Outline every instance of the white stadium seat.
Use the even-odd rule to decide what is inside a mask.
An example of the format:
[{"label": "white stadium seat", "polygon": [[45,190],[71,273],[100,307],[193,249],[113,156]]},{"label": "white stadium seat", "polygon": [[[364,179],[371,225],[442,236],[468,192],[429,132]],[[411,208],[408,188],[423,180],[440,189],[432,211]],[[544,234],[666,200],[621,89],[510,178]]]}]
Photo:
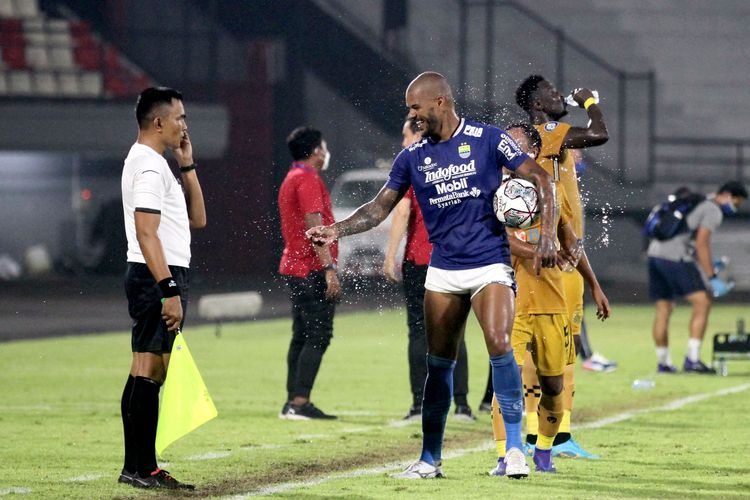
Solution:
[{"label": "white stadium seat", "polygon": [[34,19],[26,19],[23,23],[24,36],[27,44],[46,45],[47,42],[46,26],[44,18],[38,18]]},{"label": "white stadium seat", "polygon": [[59,88],[60,94],[66,97],[77,97],[81,95],[81,87],[78,75],[75,73],[61,73],[58,78]]},{"label": "white stadium seat", "polygon": [[53,47],[49,48],[48,53],[49,64],[51,68],[63,70],[72,70],[75,66],[72,48],[68,46],[66,47]]},{"label": "white stadium seat", "polygon": [[29,71],[13,71],[8,73],[8,82],[9,94],[22,96],[31,95],[32,91],[31,76]]},{"label": "white stadium seat", "polygon": [[80,81],[82,94],[86,97],[101,97],[103,89],[103,82],[102,75],[97,72],[84,72],[81,77]]},{"label": "white stadium seat", "polygon": [[35,94],[45,96],[56,96],[58,93],[57,79],[54,73],[39,71],[34,74],[34,90]]},{"label": "white stadium seat", "polygon": [[11,18],[15,17],[15,11],[14,7],[13,0],[0,0],[0,18]]},{"label": "white stadium seat", "polygon": [[55,47],[69,47],[73,45],[73,39],[69,27],[69,21],[62,19],[50,19],[47,23],[47,40],[49,45]]},{"label": "white stadium seat", "polygon": [[27,19],[39,17],[40,15],[39,6],[37,0],[14,0],[14,4],[15,16]]},{"label": "white stadium seat", "polygon": [[30,45],[25,48],[25,52],[26,62],[29,67],[39,70],[47,69],[50,67],[47,50],[46,46],[40,45]]}]

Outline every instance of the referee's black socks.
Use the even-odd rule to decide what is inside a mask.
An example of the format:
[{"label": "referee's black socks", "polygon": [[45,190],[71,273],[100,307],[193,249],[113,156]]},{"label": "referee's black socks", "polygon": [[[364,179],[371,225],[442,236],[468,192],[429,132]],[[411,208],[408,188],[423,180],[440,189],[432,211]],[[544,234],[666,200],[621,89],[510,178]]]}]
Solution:
[{"label": "referee's black socks", "polygon": [[124,441],[125,454],[124,459],[124,464],[123,468],[130,473],[135,473],[137,469],[137,464],[136,449],[134,441],[133,426],[130,411],[135,377],[129,375],[123,391],[121,402],[121,413],[123,425]]},{"label": "referee's black socks", "polygon": [[158,419],[159,392],[161,384],[149,378],[137,376],[134,381],[130,412],[137,458],[137,472],[142,477],[146,477],[157,469],[155,443]]}]

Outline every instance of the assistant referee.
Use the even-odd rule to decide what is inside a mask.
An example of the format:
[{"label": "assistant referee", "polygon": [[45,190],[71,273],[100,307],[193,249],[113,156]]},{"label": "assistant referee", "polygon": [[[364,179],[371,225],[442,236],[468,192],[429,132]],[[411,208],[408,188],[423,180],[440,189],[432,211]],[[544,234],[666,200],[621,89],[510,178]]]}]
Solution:
[{"label": "assistant referee", "polygon": [[[129,313],[133,321],[131,342],[133,355],[130,373],[122,395],[121,406],[125,448],[124,466],[118,482],[142,488],[194,489],[194,486],[179,482],[157,465],[155,448],[160,388],[165,379],[171,350],[177,333],[182,324],[188,300],[188,271],[190,260],[190,228],[203,228],[206,224],[206,212],[186,123],[186,117],[181,94],[171,88],[159,87],[145,89],[139,96],[136,107],[139,134],[124,163],[121,185],[125,227],[128,245],[125,284]],[[169,148],[180,167],[181,181],[175,177],[163,155]]]}]

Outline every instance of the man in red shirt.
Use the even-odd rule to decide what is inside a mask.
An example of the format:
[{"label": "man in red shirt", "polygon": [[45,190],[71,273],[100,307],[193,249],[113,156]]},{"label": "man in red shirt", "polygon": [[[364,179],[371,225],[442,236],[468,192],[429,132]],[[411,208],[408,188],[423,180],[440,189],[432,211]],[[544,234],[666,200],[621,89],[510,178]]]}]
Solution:
[{"label": "man in red shirt", "polygon": [[292,303],[293,333],[288,352],[287,399],[278,417],[291,420],[332,419],[337,417],[322,412],[310,400],[310,394],[324,354],[332,338],[333,322],[336,301],[340,298],[341,288],[336,269],[337,245],[315,246],[305,235],[306,229],[334,223],[329,193],[318,172],[328,168],[330,154],[320,131],[307,127],[300,127],[293,131],[286,140],[294,162],[280,188],[278,199],[283,239],[285,244],[279,268],[288,286]]},{"label": "man in red shirt", "polygon": [[[382,269],[387,280],[394,283],[398,282],[395,258],[404,233],[406,233],[406,243],[402,267],[403,286],[407,310],[407,323],[409,332],[408,351],[410,382],[413,402],[404,420],[421,420],[423,391],[427,372],[426,358],[427,348],[423,308],[425,291],[424,285],[429,264],[432,248],[419,206],[411,187],[395,207],[388,246]],[[454,418],[466,421],[476,420],[467,402],[468,386],[468,366],[466,346],[463,338],[460,343],[457,361],[453,376],[454,380],[453,395],[455,406]],[[401,145],[405,148],[421,138],[415,123],[407,118],[402,130],[403,141]]]}]

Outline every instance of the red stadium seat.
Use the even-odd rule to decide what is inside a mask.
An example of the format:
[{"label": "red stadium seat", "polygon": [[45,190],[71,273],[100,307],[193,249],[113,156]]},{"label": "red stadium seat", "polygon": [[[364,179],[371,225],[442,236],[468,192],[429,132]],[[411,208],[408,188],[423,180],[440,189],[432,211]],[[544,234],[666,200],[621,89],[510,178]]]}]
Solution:
[{"label": "red stadium seat", "polygon": [[6,67],[10,69],[24,69],[27,67],[25,53],[25,49],[22,44],[3,48],[2,53],[2,57]]},{"label": "red stadium seat", "polygon": [[120,76],[111,74],[105,76],[104,81],[104,85],[105,91],[109,93],[112,97],[118,98],[127,97],[130,93],[127,85],[125,81]]},{"label": "red stadium seat", "polygon": [[100,52],[96,47],[76,47],[74,50],[75,63],[84,70],[99,70],[102,68],[102,64]]}]

